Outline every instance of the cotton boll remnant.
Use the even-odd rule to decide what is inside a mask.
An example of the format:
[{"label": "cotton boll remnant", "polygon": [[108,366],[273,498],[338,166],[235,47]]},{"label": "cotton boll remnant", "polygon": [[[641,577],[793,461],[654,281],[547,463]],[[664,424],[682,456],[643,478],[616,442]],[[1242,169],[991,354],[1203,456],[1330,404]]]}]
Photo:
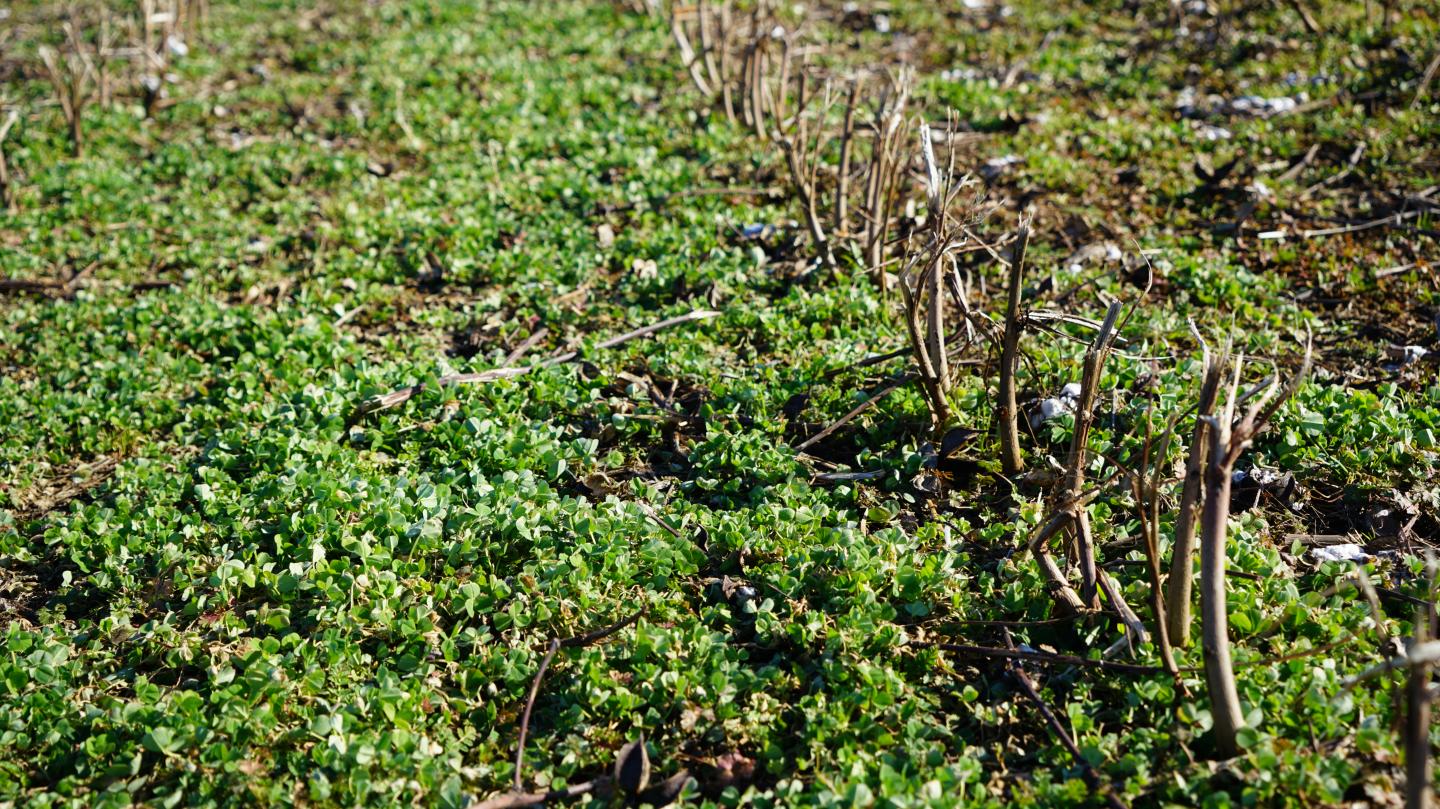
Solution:
[{"label": "cotton boll remnant", "polygon": [[971,67],[958,67],[945,70],[940,74],[942,80],[949,82],[970,81],[979,80],[985,78],[985,73],[977,68]]},{"label": "cotton boll remnant", "polygon": [[1423,347],[1416,345],[1391,345],[1386,347],[1386,354],[1391,361],[1385,365],[1387,370],[1398,370],[1414,363],[1429,355],[1430,351]]},{"label": "cotton boll remnant", "polygon": [[1229,101],[1225,106],[1228,111],[1235,114],[1245,114],[1261,117],[1269,117],[1279,114],[1293,111],[1309,98],[1306,94],[1302,93],[1294,97],[1264,97],[1256,95],[1246,95]]},{"label": "cotton boll remnant", "polygon": [[1065,385],[1057,396],[1042,400],[1035,411],[1030,414],[1029,420],[1032,430],[1037,430],[1046,422],[1075,411],[1081,392],[1081,384],[1072,382]]},{"label": "cotton boll remnant", "polygon": [[1231,511],[1239,512],[1254,508],[1269,501],[1291,511],[1298,511],[1302,506],[1301,490],[1293,474],[1258,468],[1247,470],[1236,470],[1232,475]]},{"label": "cotton boll remnant", "polygon": [[1227,115],[1266,118],[1295,111],[1303,104],[1309,101],[1309,96],[1304,91],[1294,96],[1267,97],[1251,94],[1229,99],[1216,95],[1201,96],[1195,87],[1185,87],[1176,96],[1175,107],[1182,117],[1197,118],[1213,115]]},{"label": "cotton boll remnant", "polygon": [[1352,543],[1338,544],[1313,548],[1308,552],[1311,559],[1317,562],[1347,562],[1362,563],[1374,558],[1359,545]]},{"label": "cotton boll remnant", "polygon": [[1024,162],[1019,156],[1012,154],[987,160],[981,167],[979,173],[988,182],[993,181],[1005,173],[1013,166]]},{"label": "cotton boll remnant", "polygon": [[1195,87],[1189,86],[1183,88],[1176,97],[1175,108],[1185,118],[1197,117],[1201,113],[1198,101],[1198,93]]},{"label": "cotton boll remnant", "polygon": [[635,258],[632,263],[631,270],[639,279],[646,280],[651,280],[658,277],[658,264],[652,259]]},{"label": "cotton boll remnant", "polygon": [[1065,259],[1063,265],[1069,272],[1078,272],[1087,265],[1099,263],[1112,263],[1122,261],[1125,255],[1118,245],[1112,242],[1095,242],[1078,249]]}]

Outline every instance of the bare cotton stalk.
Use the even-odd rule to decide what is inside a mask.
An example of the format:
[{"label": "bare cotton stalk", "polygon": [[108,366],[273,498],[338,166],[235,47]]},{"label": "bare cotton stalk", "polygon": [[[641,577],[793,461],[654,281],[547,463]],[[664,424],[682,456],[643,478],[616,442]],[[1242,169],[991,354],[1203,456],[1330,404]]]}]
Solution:
[{"label": "bare cotton stalk", "polygon": [[[1088,436],[1093,422],[1093,414],[1103,368],[1112,347],[1120,305],[1112,304],[1102,326],[1084,357],[1081,390],[1075,413],[1074,430],[1067,469],[1065,489],[1071,501],[1078,499],[1084,486]],[[1093,538],[1087,509],[1079,508],[1074,515],[1073,526],[1081,575],[1080,597],[1093,608],[1097,606],[1097,578]]]},{"label": "bare cotton stalk", "polygon": [[1169,639],[1181,649],[1189,645],[1192,620],[1191,606],[1193,583],[1193,564],[1195,549],[1196,524],[1203,486],[1204,472],[1209,455],[1207,414],[1213,411],[1223,371],[1223,363],[1212,355],[1207,345],[1201,340],[1203,374],[1196,419],[1176,523],[1170,572],[1167,584],[1166,601],[1168,608],[1167,623]]},{"label": "bare cotton stalk", "polygon": [[699,55],[704,64],[706,79],[713,95],[715,89],[724,87],[724,79],[721,69],[720,56],[717,52],[716,35],[722,33],[716,30],[718,20],[706,1],[702,0],[697,4],[697,26],[700,48]]},{"label": "bare cotton stalk", "polygon": [[[707,97],[713,94],[710,84],[702,73],[703,63],[697,55],[678,13],[673,11],[670,17],[670,23],[672,35],[680,52],[682,63],[690,76],[692,81],[700,92]],[[702,6],[699,12],[703,17],[705,10]]]},{"label": "bare cotton stalk", "polygon": [[947,211],[948,203],[958,185],[942,176],[935,159],[929,128],[922,124],[920,135],[920,146],[927,179],[927,224],[923,246],[908,258],[900,277],[905,320],[913,353],[918,367],[919,380],[931,413],[933,430],[939,432],[951,421],[952,413],[949,398],[953,383],[947,354],[946,273],[953,268],[952,252],[965,243],[963,228],[955,226]]},{"label": "bare cotton stalk", "polygon": [[1051,517],[1036,529],[1027,540],[1026,546],[1036,558],[1056,600],[1070,613],[1086,612],[1091,608],[1080,598],[1047,551],[1046,546],[1050,539],[1070,524],[1077,509],[1083,509],[1098,491],[1083,496],[1077,501],[1062,502]]},{"label": "bare cotton stalk", "polygon": [[840,150],[834,201],[832,231],[841,237],[850,234],[848,208],[850,188],[853,137],[855,128],[855,114],[861,86],[861,79],[857,77],[850,80],[840,138]]},{"label": "bare cotton stalk", "polygon": [[1220,755],[1229,758],[1238,754],[1237,732],[1243,722],[1230,652],[1228,628],[1226,573],[1227,555],[1226,547],[1232,475],[1237,460],[1264,429],[1279,406],[1293,394],[1309,370],[1312,352],[1308,344],[1301,369],[1282,390],[1273,378],[1241,418],[1236,416],[1243,356],[1236,358],[1223,412],[1206,416],[1210,434],[1210,456],[1206,465],[1204,506],[1201,516],[1201,597],[1203,658],[1212,717],[1215,746]]},{"label": "bare cotton stalk", "polygon": [[734,59],[731,50],[733,39],[733,28],[731,24],[731,10],[729,1],[721,2],[716,22],[719,41],[718,45],[719,51],[716,63],[723,106],[728,120],[733,123],[736,119],[732,96],[732,92],[727,70],[733,65]]},{"label": "bare cotton stalk", "polygon": [[[828,88],[824,91],[825,99],[820,108],[820,119],[813,143],[805,113],[810,100],[807,96],[807,75],[802,71],[798,78],[797,107],[789,134],[776,133],[790,173],[792,190],[799,200],[810,237],[825,267],[833,270],[837,265],[832,245],[827,235],[820,206],[821,196],[818,179],[822,155],[828,140],[824,130],[824,116],[829,105]],[[782,121],[784,111],[778,103],[772,109],[772,115],[777,122]]]},{"label": "bare cotton stalk", "polygon": [[110,108],[112,101],[112,91],[109,73],[110,58],[114,52],[114,40],[109,12],[105,10],[100,20],[94,60],[96,68],[96,76],[98,88],[98,102],[102,108]]},{"label": "bare cotton stalk", "polygon": [[[1432,767],[1429,740],[1430,706],[1429,692],[1432,664],[1428,662],[1416,662],[1410,664],[1406,689],[1407,705],[1405,728],[1406,770],[1406,809],[1428,809],[1432,805],[1430,784]],[[1418,649],[1429,640],[1430,610],[1427,606],[1417,609],[1412,649]]]},{"label": "bare cotton stalk", "polygon": [[671,33],[683,65],[696,88],[713,103],[720,103],[728,120],[741,122],[763,141],[769,134],[765,125],[765,114],[777,100],[782,103],[788,79],[784,74],[787,65],[782,62],[778,84],[772,89],[772,57],[769,43],[779,23],[767,2],[759,2],[736,24],[731,0],[707,1],[688,8],[674,3],[669,16]]},{"label": "bare cotton stalk", "polygon": [[67,52],[62,55],[51,47],[43,46],[38,50],[62,110],[69,132],[72,156],[78,157],[83,154],[83,135],[82,120],[84,109],[92,101],[95,75],[93,63],[71,25],[66,22]]},{"label": "bare cotton stalk", "polygon": [[1028,223],[1021,223],[1010,261],[1007,303],[999,378],[997,417],[1000,435],[1000,447],[1002,468],[1006,475],[1014,476],[1024,472],[1024,461],[1020,447],[1016,382],[1023,317],[1020,310],[1023,265],[1030,232]]},{"label": "bare cotton stalk", "polygon": [[209,8],[207,0],[182,0],[178,8],[179,24],[186,32],[188,38],[195,41],[200,40],[204,24],[209,14]]},{"label": "bare cotton stalk", "polygon": [[1151,606],[1155,617],[1156,641],[1166,670],[1178,680],[1180,673],[1173,652],[1167,620],[1167,609],[1162,585],[1159,538],[1161,487],[1165,479],[1164,471],[1169,448],[1174,432],[1175,420],[1171,419],[1154,452],[1152,470],[1147,480],[1146,472],[1152,468],[1150,424],[1148,420],[1140,470],[1131,478],[1150,580]]},{"label": "bare cotton stalk", "polygon": [[1097,584],[1099,591],[1103,593],[1122,624],[1126,629],[1126,635],[1115,646],[1142,644],[1147,641],[1148,635],[1141,617],[1126,603],[1119,585],[1104,570],[1097,572]]},{"label": "bare cotton stalk", "polygon": [[864,219],[863,238],[866,264],[875,275],[882,290],[888,290],[887,275],[884,270],[884,252],[900,182],[906,172],[907,159],[904,145],[909,136],[909,125],[904,113],[913,83],[913,74],[908,70],[902,70],[883,88],[872,124],[873,131],[861,214]]},{"label": "bare cotton stalk", "polygon": [[[742,118],[760,140],[765,141],[768,135],[765,124],[766,105],[765,98],[765,86],[768,67],[768,55],[769,35],[763,29],[762,18],[763,4],[759,4],[752,11],[750,23],[751,41],[747,48],[741,77],[742,103]],[[781,126],[778,120],[775,125]]]},{"label": "bare cotton stalk", "polygon": [[[1088,514],[1088,503],[1098,492],[1085,493],[1086,442],[1093,417],[1093,409],[1101,371],[1114,339],[1116,326],[1121,306],[1113,303],[1086,357],[1080,404],[1076,414],[1075,432],[1066,477],[1051,517],[1029,538],[1028,547],[1036,556],[1056,595],[1067,608],[1073,611],[1087,611],[1099,608],[1097,593],[1102,590],[1128,632],[1127,640],[1143,643],[1147,635],[1143,623],[1124,600],[1123,595],[1115,583],[1099,574],[1094,564],[1093,535]],[[1076,594],[1045,553],[1046,542],[1066,528],[1070,528],[1080,551],[1079,555],[1082,569],[1082,591]]]},{"label": "bare cotton stalk", "polygon": [[18,119],[18,110],[12,109],[4,122],[0,124],[0,203],[8,213],[15,214],[18,209],[12,185],[10,179],[6,154],[4,148],[5,141],[11,129]]},{"label": "bare cotton stalk", "polygon": [[169,48],[176,30],[177,12],[173,2],[165,4],[165,9],[161,9],[155,0],[142,0],[141,6],[142,20],[142,74],[140,79],[145,117],[150,118],[157,111],[164,96],[164,83],[169,64]]}]

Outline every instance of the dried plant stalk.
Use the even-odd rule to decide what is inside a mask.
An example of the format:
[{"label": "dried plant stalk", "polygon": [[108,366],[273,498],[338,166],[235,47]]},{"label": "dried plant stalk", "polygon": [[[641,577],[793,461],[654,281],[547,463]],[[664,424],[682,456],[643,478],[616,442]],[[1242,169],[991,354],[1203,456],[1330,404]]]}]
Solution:
[{"label": "dried plant stalk", "polygon": [[[682,63],[696,87],[703,95],[708,96],[712,95],[713,91],[710,84],[702,73],[703,62],[696,53],[678,13],[671,13],[670,22],[672,35],[680,52]],[[705,10],[703,6],[698,10],[701,17],[705,16]]]},{"label": "dried plant stalk", "polygon": [[[1066,475],[1065,490],[1070,501],[1078,499],[1084,487],[1088,437],[1093,423],[1093,414],[1104,364],[1113,344],[1116,321],[1120,312],[1120,304],[1111,305],[1101,328],[1084,357],[1081,390],[1075,413],[1074,428]],[[1081,575],[1081,598],[1093,608],[1098,607],[1097,588],[1098,584],[1095,561],[1093,534],[1086,509],[1080,507],[1074,515],[1073,526]]]},{"label": "dried plant stalk", "polygon": [[1228,758],[1238,754],[1237,733],[1243,722],[1230,652],[1226,595],[1227,534],[1232,476],[1235,464],[1243,453],[1266,427],[1277,408],[1293,394],[1309,370],[1312,352],[1308,343],[1302,368],[1282,390],[1273,378],[1242,417],[1236,418],[1243,355],[1236,359],[1223,411],[1218,415],[1205,415],[1210,437],[1209,457],[1206,464],[1204,505],[1201,516],[1201,598],[1203,657],[1212,716],[1215,747],[1220,754]]},{"label": "dried plant stalk", "polygon": [[73,156],[78,157],[83,154],[84,144],[82,121],[84,109],[92,101],[95,78],[95,68],[86,47],[79,37],[74,26],[67,21],[64,25],[66,36],[66,52],[62,54],[48,46],[41,46],[39,53],[67,124]]},{"label": "dried plant stalk", "polygon": [[[1433,664],[1426,662],[1417,662],[1410,665],[1406,687],[1407,707],[1405,726],[1406,774],[1406,809],[1428,809],[1431,805],[1431,777],[1432,767],[1429,737],[1430,713],[1430,683]],[[1418,649],[1429,640],[1429,632],[1432,617],[1429,606],[1417,609],[1412,649]]]},{"label": "dried plant stalk", "polygon": [[872,123],[872,137],[862,207],[864,222],[862,238],[866,263],[882,290],[888,290],[888,277],[884,270],[884,254],[896,200],[907,162],[904,152],[904,145],[909,136],[909,124],[904,114],[913,84],[913,74],[907,69],[896,74],[882,90]]},{"label": "dried plant stalk", "polygon": [[[803,70],[798,74],[795,112],[789,118],[789,131],[775,133],[785,158],[790,177],[790,187],[800,204],[809,235],[824,266],[833,270],[837,265],[833,247],[827,233],[821,208],[822,192],[819,186],[820,171],[829,137],[825,128],[825,117],[833,102],[828,84],[821,92],[822,97],[813,134],[807,111],[811,101],[807,74]],[[772,103],[771,116],[778,123],[787,119],[783,98]],[[788,46],[784,58],[788,64]]]},{"label": "dried plant stalk", "polygon": [[834,199],[832,230],[843,237],[850,232],[848,207],[850,191],[849,185],[851,178],[852,148],[855,129],[855,117],[862,81],[859,77],[850,79],[840,137],[840,148]]},{"label": "dried plant stalk", "polygon": [[942,176],[934,155],[933,144],[928,126],[921,124],[920,145],[927,181],[927,221],[922,246],[908,258],[900,277],[905,322],[918,369],[918,377],[932,417],[932,429],[938,433],[952,420],[949,398],[953,383],[947,352],[946,274],[953,273],[953,252],[965,243],[964,227],[953,221],[948,211],[950,201],[963,183],[956,183],[948,176]]},{"label": "dried plant stalk", "polygon": [[102,11],[95,49],[94,61],[96,69],[96,75],[98,102],[102,108],[109,108],[112,103],[112,90],[109,72],[110,57],[114,54],[114,38],[109,9]]},{"label": "dried plant stalk", "polygon": [[[807,67],[799,33],[785,30],[769,2],[757,2],[743,16],[734,14],[732,2],[707,0],[690,7],[673,6],[668,20],[683,67],[698,90],[762,141],[774,141],[784,157],[791,191],[800,203],[806,229],[824,265],[837,267],[837,239],[850,243],[885,288],[890,277],[882,270],[908,163],[905,145],[909,130],[904,116],[913,81],[910,69],[903,69],[885,82],[868,84],[860,75],[847,80],[842,115],[830,120],[835,105],[827,84],[823,93],[807,93],[807,84],[817,84],[816,76]],[[826,98],[818,114],[805,108],[815,95]],[[864,120],[864,108],[874,109],[874,120]],[[865,98],[870,86],[874,87],[874,99]],[[851,222],[857,212],[863,223]],[[869,139],[868,153],[860,143]]]},{"label": "dried plant stalk", "polygon": [[15,214],[18,209],[14,189],[11,182],[4,144],[7,137],[14,124],[18,121],[19,114],[17,109],[11,109],[3,124],[0,124],[0,203],[8,213]]},{"label": "dried plant stalk", "polygon": [[1168,635],[1175,645],[1183,648],[1189,645],[1192,620],[1191,606],[1197,517],[1203,488],[1204,472],[1209,455],[1207,414],[1213,412],[1223,372],[1222,363],[1213,357],[1208,346],[1201,338],[1203,372],[1196,419],[1177,517],[1171,563],[1166,594]]},{"label": "dried plant stalk", "polygon": [[[1093,410],[1103,366],[1115,339],[1120,304],[1111,304],[1105,319],[1085,356],[1082,389],[1076,413],[1075,428],[1068,466],[1057,504],[1050,517],[1030,538],[1028,546],[1041,563],[1043,571],[1065,606],[1075,612],[1099,609],[1098,594],[1103,591],[1107,601],[1126,628],[1128,636],[1123,640],[1143,643],[1148,635],[1143,623],[1125,601],[1118,585],[1095,569],[1093,534],[1087,505],[1099,491],[1085,492],[1086,443],[1093,418]],[[1044,554],[1045,543],[1068,527],[1077,547],[1082,576],[1082,590],[1076,594]]]},{"label": "dried plant stalk", "polygon": [[1137,512],[1144,545],[1150,582],[1151,605],[1155,620],[1155,638],[1166,670],[1179,681],[1180,672],[1173,651],[1167,619],[1168,612],[1162,582],[1159,538],[1161,487],[1165,480],[1165,466],[1177,419],[1171,419],[1153,454],[1153,468],[1147,480],[1146,471],[1152,469],[1151,440],[1151,426],[1148,420],[1140,470],[1131,477]]},{"label": "dried plant stalk", "polygon": [[1021,223],[1010,259],[1007,302],[999,377],[997,417],[1000,435],[1001,465],[1006,475],[1014,476],[1024,472],[1024,462],[1020,446],[1016,384],[1019,356],[1019,346],[1024,317],[1020,311],[1023,267],[1030,231],[1028,223]]}]

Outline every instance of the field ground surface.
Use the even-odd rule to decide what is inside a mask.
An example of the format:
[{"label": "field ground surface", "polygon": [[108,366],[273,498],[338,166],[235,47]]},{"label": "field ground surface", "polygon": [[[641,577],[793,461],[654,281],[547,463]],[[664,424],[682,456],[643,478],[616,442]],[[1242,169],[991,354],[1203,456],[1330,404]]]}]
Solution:
[{"label": "field ground surface", "polygon": [[[1120,472],[1175,417],[1160,536],[1166,562],[1201,368],[1198,338],[1246,352],[1242,386],[1296,371],[1312,334],[1315,368],[1239,463],[1229,534],[1228,614],[1243,722],[1238,757],[1217,756],[1198,633],[1177,651],[1177,678],[1108,611],[1063,613],[1025,540],[1053,502],[1043,474],[1007,478],[997,460],[995,351],[977,344],[958,375],[943,447],[910,370],[900,304],[850,252],[819,269],[798,206],[783,194],[784,157],[693,88],[663,13],[601,1],[220,2],[169,59],[158,104],[117,67],[110,102],[86,107],[78,157],[39,52],[62,43],[63,8],[21,1],[0,20],[0,120],[17,111],[3,146],[15,204],[0,221],[0,804],[17,806],[465,805],[509,792],[592,788],[565,801],[622,803],[626,774],[607,782],[625,745],[642,738],[650,786],[632,800],[734,806],[1401,805],[1403,673],[1345,682],[1399,652],[1431,590],[1424,553],[1440,544],[1440,285],[1440,77],[1433,76],[1440,21],[1430,2],[971,2],[807,3],[779,12],[821,46],[833,70],[914,68],[913,113],[947,130],[957,170],[975,176],[975,238],[995,241],[1032,216],[1024,306],[1057,315],[1025,336],[1018,380],[1031,471],[1063,466],[1074,421],[1061,396],[1109,302],[1127,306],[1088,439],[1098,561],[1148,626],[1155,620],[1136,504]],[[961,258],[975,309],[1003,318],[1005,271],[982,251]],[[534,364],[531,372],[453,385],[442,377]],[[1320,536],[1342,537],[1364,553],[1325,553]],[[882,392],[873,406],[804,447],[853,408]],[[414,394],[389,408],[364,406],[392,390]],[[899,224],[925,213],[917,190]]]}]

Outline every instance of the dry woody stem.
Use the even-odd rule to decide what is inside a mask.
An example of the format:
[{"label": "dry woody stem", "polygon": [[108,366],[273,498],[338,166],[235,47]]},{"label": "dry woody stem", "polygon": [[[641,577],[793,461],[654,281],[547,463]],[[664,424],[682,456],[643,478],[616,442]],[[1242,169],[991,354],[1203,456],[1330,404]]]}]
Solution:
[{"label": "dry woody stem", "polygon": [[1235,680],[1228,633],[1226,572],[1227,558],[1227,527],[1234,467],[1239,458],[1265,428],[1280,405],[1292,395],[1308,372],[1311,360],[1311,351],[1308,344],[1301,368],[1282,389],[1273,377],[1243,414],[1237,417],[1240,378],[1243,367],[1243,355],[1237,356],[1222,413],[1204,415],[1210,439],[1204,478],[1204,504],[1201,516],[1201,582],[1202,652],[1212,716],[1215,748],[1222,757],[1232,757],[1239,752],[1237,734],[1244,721]]},{"label": "dry woody stem", "polygon": [[1212,355],[1208,346],[1201,340],[1203,373],[1196,418],[1177,517],[1171,565],[1166,594],[1168,633],[1172,643],[1181,648],[1189,645],[1192,620],[1191,604],[1193,585],[1193,571],[1197,521],[1203,485],[1204,470],[1209,456],[1208,425],[1205,416],[1213,411],[1223,372],[1222,363]]}]

